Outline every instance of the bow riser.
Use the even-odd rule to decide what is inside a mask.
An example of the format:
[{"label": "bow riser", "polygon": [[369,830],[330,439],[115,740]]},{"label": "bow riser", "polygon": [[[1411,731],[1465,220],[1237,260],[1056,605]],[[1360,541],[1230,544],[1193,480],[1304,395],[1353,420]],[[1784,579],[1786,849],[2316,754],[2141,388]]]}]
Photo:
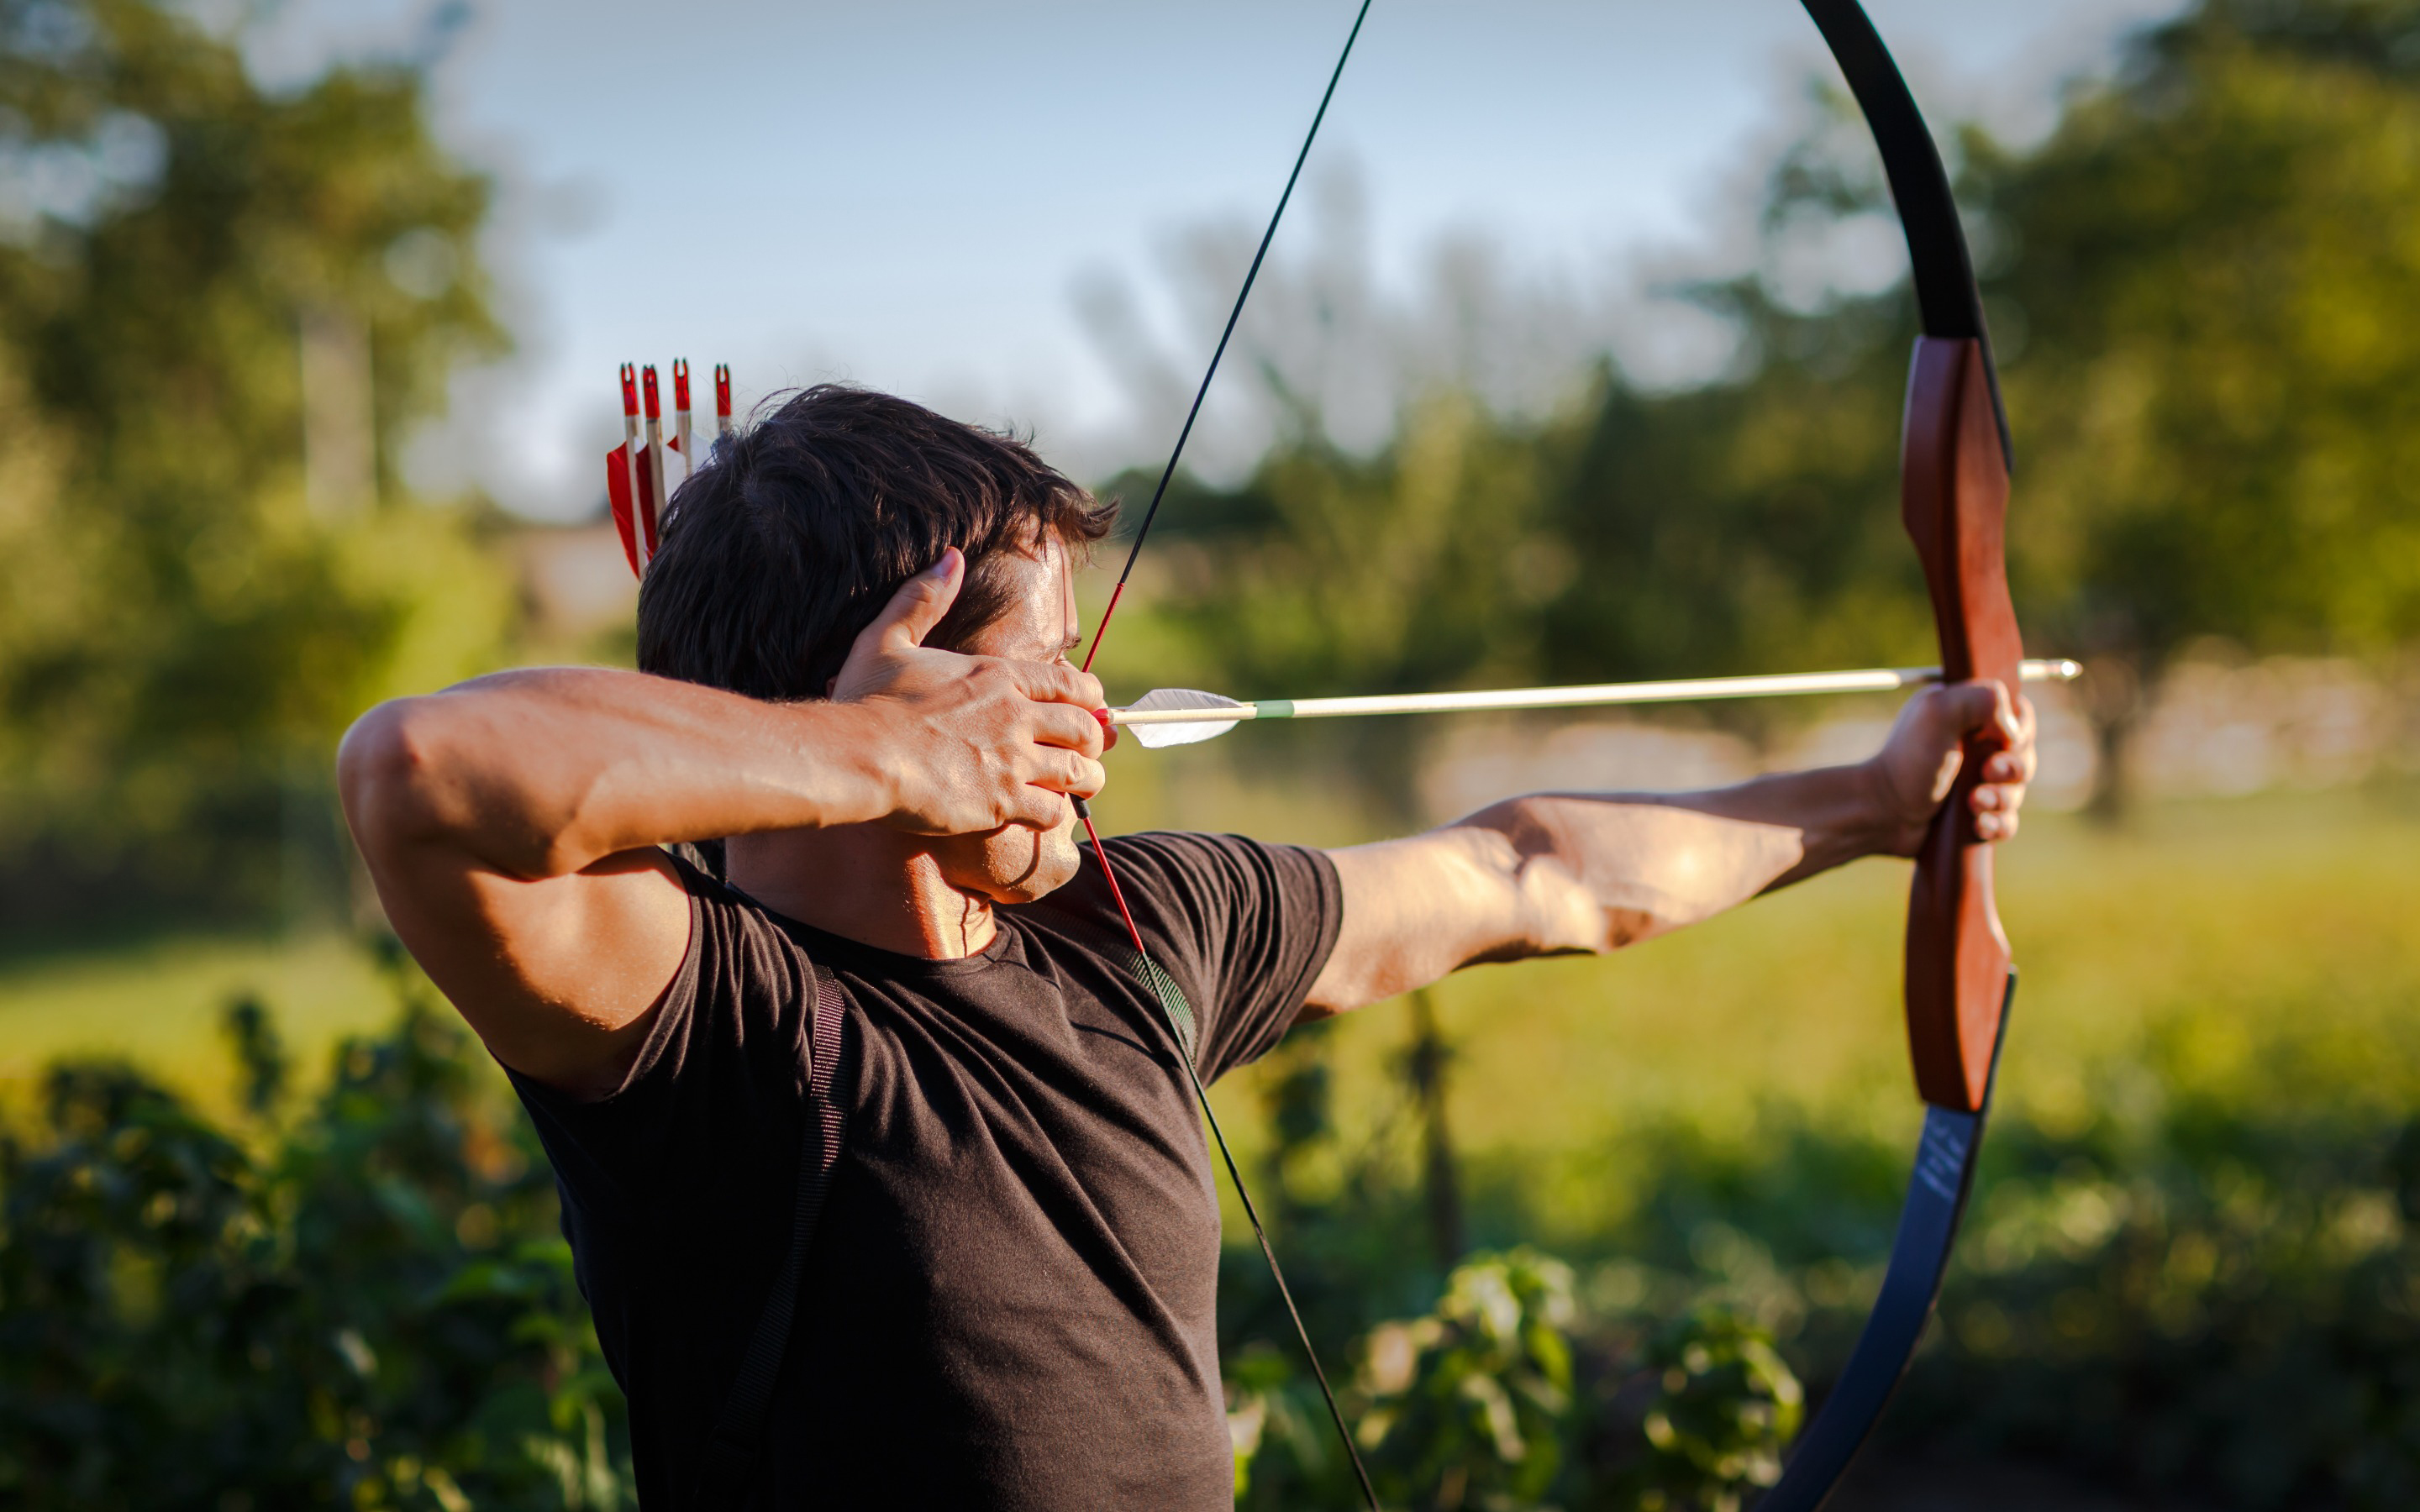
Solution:
[{"label": "bow riser", "polygon": [[[1918,337],[1911,369],[1902,454],[1902,512],[1932,595],[1945,681],[1993,678],[2014,694],[2020,685],[2023,647],[2005,576],[2004,525],[2009,478],[1985,352],[1976,338]],[[1905,1002],[1912,1059],[1919,1096],[1932,1106],[1971,1113],[1982,1108],[1989,1088],[2010,964],[2009,946],[1995,911],[1992,848],[1976,835],[1971,799],[1988,759],[2005,746],[1989,731],[1966,740],[1960,771],[1916,856],[1906,943]]]}]

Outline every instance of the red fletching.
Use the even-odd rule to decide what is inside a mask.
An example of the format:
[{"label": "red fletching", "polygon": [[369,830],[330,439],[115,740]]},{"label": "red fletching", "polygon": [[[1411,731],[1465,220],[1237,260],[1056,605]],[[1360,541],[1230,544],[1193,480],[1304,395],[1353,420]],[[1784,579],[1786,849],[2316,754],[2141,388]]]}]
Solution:
[{"label": "red fletching", "polygon": [[613,450],[607,456],[609,503],[612,516],[634,576],[642,575],[642,564],[634,522],[635,502],[633,496],[629,448],[626,445]]}]

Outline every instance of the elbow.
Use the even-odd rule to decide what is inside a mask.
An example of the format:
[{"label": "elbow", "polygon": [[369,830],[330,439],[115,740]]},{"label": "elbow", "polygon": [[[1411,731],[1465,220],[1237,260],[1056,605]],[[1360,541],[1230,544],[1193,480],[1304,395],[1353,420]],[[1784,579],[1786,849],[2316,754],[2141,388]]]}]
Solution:
[{"label": "elbow", "polygon": [[442,808],[437,796],[437,773],[442,765],[430,720],[419,707],[426,700],[401,698],[374,706],[349,728],[337,749],[336,777],[341,804],[357,843],[372,860],[398,846],[427,841],[442,833]]},{"label": "elbow", "polygon": [[1509,900],[1510,918],[1517,921],[1506,940],[1463,964],[1470,964],[1576,954],[1605,955],[1677,928],[1672,899],[1619,865],[1620,856],[1593,854],[1587,832],[1574,829],[1571,803],[1544,794],[1506,799],[1461,822],[1479,839],[1473,867]]}]

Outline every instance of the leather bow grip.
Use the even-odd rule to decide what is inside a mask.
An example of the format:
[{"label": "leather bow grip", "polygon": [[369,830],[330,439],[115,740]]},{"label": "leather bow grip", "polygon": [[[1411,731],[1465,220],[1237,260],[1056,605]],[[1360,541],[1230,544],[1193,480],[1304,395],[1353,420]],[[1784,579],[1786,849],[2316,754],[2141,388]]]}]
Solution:
[{"label": "leather bow grip", "polygon": [[[1983,346],[1976,339],[1923,336],[1916,344],[1905,409],[1902,459],[1902,517],[1922,563],[1934,607],[1945,682],[1991,677],[2016,693],[2023,650],[2006,579],[2003,532],[2009,480]],[[1988,1093],[2009,973],[2009,948],[1994,908],[1992,849],[1976,836],[1970,799],[1985,761],[2001,747],[1988,733],[1967,740],[1962,767],[1916,856],[1906,940],[1905,1000],[1912,1062],[1920,1097],[1932,1106],[1978,1112]]]}]

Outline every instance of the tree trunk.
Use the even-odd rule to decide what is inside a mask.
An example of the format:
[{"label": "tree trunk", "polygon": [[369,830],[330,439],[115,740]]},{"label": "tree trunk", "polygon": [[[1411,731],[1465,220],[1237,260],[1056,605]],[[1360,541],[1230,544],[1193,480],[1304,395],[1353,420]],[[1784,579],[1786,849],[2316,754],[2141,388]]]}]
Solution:
[{"label": "tree trunk", "polygon": [[1409,995],[1414,1037],[1406,1057],[1406,1072],[1419,1110],[1422,1131],[1424,1196],[1432,1246],[1440,1270],[1450,1270],[1464,1256],[1466,1245],[1456,1158],[1446,1108],[1446,1069],[1451,1054],[1438,1027],[1432,989],[1421,988]]},{"label": "tree trunk", "polygon": [[2133,656],[2114,655],[2088,659],[2080,687],[2082,708],[2092,729],[2097,761],[2093,785],[2085,809],[2088,817],[2106,827],[2122,824],[2131,812],[2134,799],[2131,769],[2132,746],[2149,705],[2147,690],[2150,681]]}]

